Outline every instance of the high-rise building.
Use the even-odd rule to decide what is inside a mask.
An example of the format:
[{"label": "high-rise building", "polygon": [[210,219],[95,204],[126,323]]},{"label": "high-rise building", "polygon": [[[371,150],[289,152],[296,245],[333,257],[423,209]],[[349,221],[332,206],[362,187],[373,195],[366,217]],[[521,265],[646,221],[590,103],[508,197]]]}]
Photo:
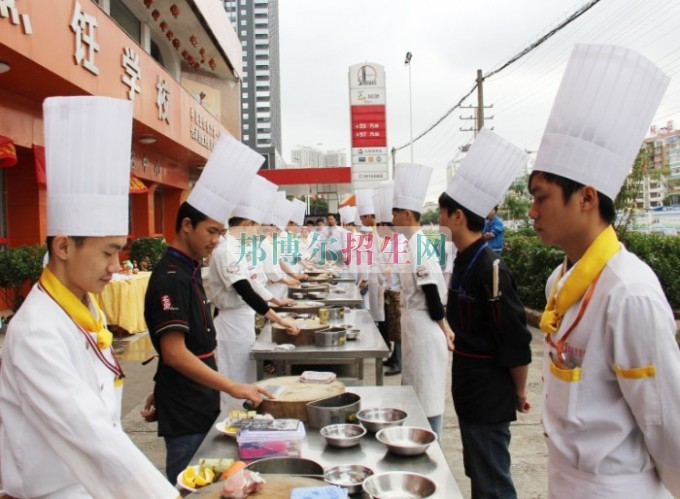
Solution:
[{"label": "high-rise building", "polygon": [[347,166],[346,153],[341,150],[331,150],[324,152],[322,150],[308,146],[298,146],[291,151],[291,162],[290,167],[304,168],[317,167],[340,167]]},{"label": "high-rise building", "polygon": [[651,161],[648,172],[643,175],[641,192],[636,201],[637,208],[649,209],[658,208],[665,205],[680,204],[680,130],[674,129],[673,121],[669,121],[666,126],[658,128],[654,125],[651,129],[651,136],[644,141],[647,146]]},{"label": "high-rise building", "polygon": [[280,153],[282,149],[279,62],[278,0],[223,0],[225,9],[242,45],[243,69],[242,82],[241,121],[242,141],[265,156],[264,170],[283,166]]}]

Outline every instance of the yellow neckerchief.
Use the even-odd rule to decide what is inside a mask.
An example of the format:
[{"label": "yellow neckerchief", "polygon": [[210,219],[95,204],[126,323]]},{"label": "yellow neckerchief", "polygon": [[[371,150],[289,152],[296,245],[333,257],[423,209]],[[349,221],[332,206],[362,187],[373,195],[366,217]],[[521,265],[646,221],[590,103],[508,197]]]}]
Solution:
[{"label": "yellow neckerchief", "polygon": [[97,318],[95,318],[89,309],[65,286],[60,281],[48,267],[45,267],[39,280],[40,284],[48,293],[63,309],[75,323],[87,332],[96,332],[97,336],[97,347],[101,350],[105,350],[111,346],[113,337],[112,333],[104,326],[103,313],[97,304],[93,296],[90,295],[90,300],[97,313]]},{"label": "yellow neckerchief", "polygon": [[[556,278],[545,310],[541,318],[540,327],[544,333],[555,333],[559,328],[563,317],[567,310],[582,298],[590,285],[595,280],[609,260],[622,248],[611,225],[601,232],[589,247],[581,258],[575,265],[566,281],[558,293],[557,291],[560,278]],[[566,271],[566,259],[561,274],[562,276]]]}]

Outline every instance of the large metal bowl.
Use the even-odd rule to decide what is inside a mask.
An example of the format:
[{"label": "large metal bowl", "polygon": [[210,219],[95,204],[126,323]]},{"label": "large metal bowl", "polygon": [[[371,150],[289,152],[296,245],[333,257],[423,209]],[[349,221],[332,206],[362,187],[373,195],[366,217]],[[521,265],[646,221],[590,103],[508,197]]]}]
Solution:
[{"label": "large metal bowl", "polygon": [[289,475],[292,476],[306,476],[318,478],[322,477],[325,469],[315,461],[309,459],[290,457],[272,457],[255,461],[247,465],[245,469],[263,474]]},{"label": "large metal bowl", "polygon": [[419,474],[407,472],[390,472],[370,476],[364,480],[362,487],[365,492],[375,499],[418,499],[430,497],[436,492],[436,485],[431,479]]},{"label": "large metal bowl", "polygon": [[325,438],[327,444],[336,447],[347,448],[357,445],[361,439],[366,433],[366,429],[360,425],[350,424],[335,424],[333,425],[325,426],[320,430],[320,434]]},{"label": "large metal bowl", "polygon": [[361,410],[357,414],[357,418],[367,430],[374,433],[386,428],[394,426],[401,426],[408,415],[405,411],[394,408],[373,408]]},{"label": "large metal bowl", "polygon": [[339,486],[347,489],[349,494],[355,494],[361,492],[363,481],[374,473],[370,468],[359,465],[341,465],[332,467],[326,469],[324,473],[324,481],[329,484]]},{"label": "large metal bowl", "polygon": [[436,434],[431,430],[423,428],[406,426],[394,427],[383,429],[376,434],[376,439],[387,446],[388,450],[395,454],[407,456],[418,455],[424,453],[427,449],[437,438]]}]

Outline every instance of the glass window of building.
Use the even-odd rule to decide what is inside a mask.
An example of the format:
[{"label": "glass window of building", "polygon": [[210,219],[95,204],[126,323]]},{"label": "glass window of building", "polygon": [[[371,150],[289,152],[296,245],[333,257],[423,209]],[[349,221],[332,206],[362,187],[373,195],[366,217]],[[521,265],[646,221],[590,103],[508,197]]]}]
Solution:
[{"label": "glass window of building", "polygon": [[110,0],[110,15],[120,26],[123,30],[127,32],[129,36],[137,42],[141,44],[141,23],[129,9],[123,4],[122,0]]},{"label": "glass window of building", "polygon": [[150,41],[150,55],[162,66],[164,66],[163,61],[162,55],[160,51],[160,49],[157,43],[152,39]]}]

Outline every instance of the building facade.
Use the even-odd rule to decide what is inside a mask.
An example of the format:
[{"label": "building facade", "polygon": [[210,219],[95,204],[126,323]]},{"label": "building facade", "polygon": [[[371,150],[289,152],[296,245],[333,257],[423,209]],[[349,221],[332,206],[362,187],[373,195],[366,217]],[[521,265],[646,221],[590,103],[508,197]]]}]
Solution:
[{"label": "building facade", "polygon": [[636,200],[637,207],[641,209],[652,209],[664,206],[680,204],[680,130],[674,129],[673,121],[669,121],[666,126],[658,128],[654,125],[651,129],[651,136],[644,140],[650,154],[651,162],[648,173],[643,176],[642,183],[642,188],[639,196]]},{"label": "building facade", "polygon": [[132,100],[134,112],[132,150],[130,164],[130,240],[145,236],[160,235],[172,240],[177,209],[188,193],[221,133],[228,133],[240,139],[241,122],[239,81],[242,73],[241,45],[219,2],[206,0],[54,0],[46,9],[43,1],[0,2],[0,166],[1,196],[0,229],[3,243],[12,246],[44,243],[46,231],[46,196],[42,102],[49,96],[98,95]]},{"label": "building facade", "polygon": [[300,168],[333,167],[342,167],[347,166],[346,153],[341,150],[324,151],[310,146],[299,146],[291,150],[291,163],[287,167]]},{"label": "building facade", "polygon": [[263,169],[272,169],[283,166],[282,156],[280,91],[278,13],[278,0],[223,0],[225,10],[241,42],[243,58],[242,62],[243,70],[241,90],[242,104],[242,141],[250,147],[264,155],[266,159]]}]

